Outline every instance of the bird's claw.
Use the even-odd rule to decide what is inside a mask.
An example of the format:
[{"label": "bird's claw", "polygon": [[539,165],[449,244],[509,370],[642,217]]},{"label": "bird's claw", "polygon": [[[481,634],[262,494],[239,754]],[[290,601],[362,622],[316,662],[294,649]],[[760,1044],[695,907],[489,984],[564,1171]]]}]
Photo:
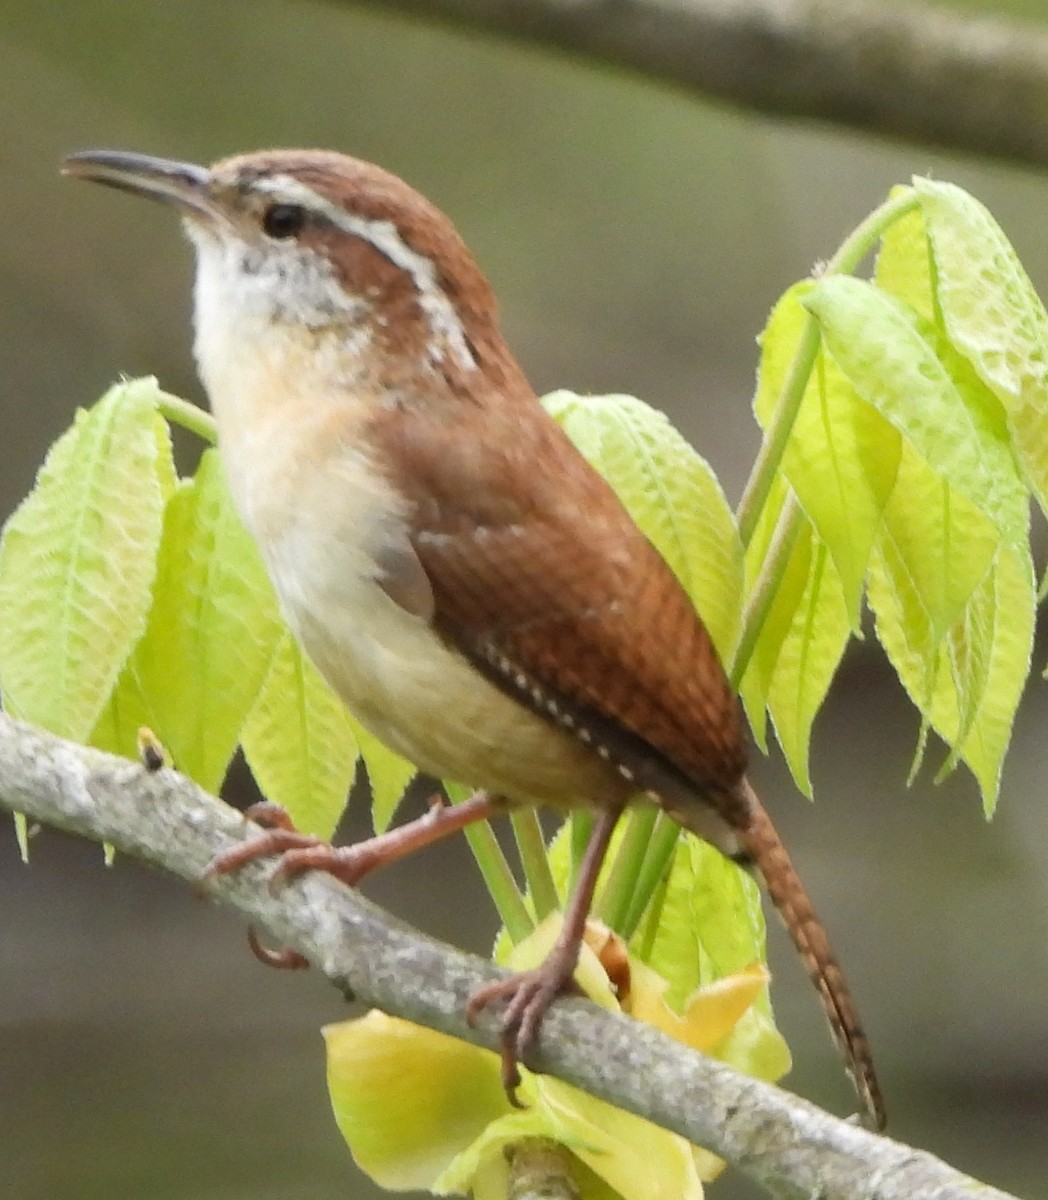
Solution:
[{"label": "bird's claw", "polygon": [[509,1102],[516,1108],[524,1107],[516,1096],[521,1080],[519,1065],[530,1052],[539,1033],[543,1019],[554,1000],[569,987],[575,963],[561,962],[557,956],[552,955],[538,967],[483,986],[472,993],[467,1002],[466,1014],[469,1024],[474,1025],[481,1012],[494,1001],[505,999],[507,1003],[501,1025],[501,1077]]},{"label": "bird's claw", "polygon": [[298,952],[288,947],[273,949],[262,944],[255,929],[249,926],[247,935],[249,947],[257,959],[265,965],[276,969],[293,970],[307,969],[309,965],[308,960]]}]

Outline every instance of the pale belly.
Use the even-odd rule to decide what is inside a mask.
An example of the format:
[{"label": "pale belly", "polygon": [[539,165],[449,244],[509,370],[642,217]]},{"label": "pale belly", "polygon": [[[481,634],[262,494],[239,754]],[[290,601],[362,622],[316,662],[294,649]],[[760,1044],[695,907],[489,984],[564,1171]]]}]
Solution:
[{"label": "pale belly", "polygon": [[352,473],[353,483],[340,471],[341,478],[301,479],[289,504],[237,504],[258,543],[288,623],[319,670],[353,715],[384,743],[428,774],[498,793],[510,799],[554,805],[601,804],[622,795],[621,777],[589,748],[503,693],[437,635],[428,621],[396,604],[378,583],[381,572],[360,533],[367,528],[373,541],[394,536],[400,518],[385,509],[385,498],[373,482],[358,488],[359,475]]},{"label": "pale belly", "polygon": [[306,651],[352,713],[379,739],[427,773],[522,800],[532,799],[547,804],[594,803],[619,791],[608,770],[590,750],[502,693],[435,635],[429,625],[399,609],[373,582],[363,585],[371,593],[362,604],[347,595],[342,610],[319,613],[302,605],[291,616]]},{"label": "pale belly", "polygon": [[307,653],[350,710],[377,738],[429,774],[497,792],[513,799],[557,805],[594,803],[617,796],[621,789],[612,772],[589,749],[502,693],[462,657],[442,642],[427,623],[399,608],[374,581],[356,581],[323,600],[304,597],[295,586],[279,589],[289,618]]}]

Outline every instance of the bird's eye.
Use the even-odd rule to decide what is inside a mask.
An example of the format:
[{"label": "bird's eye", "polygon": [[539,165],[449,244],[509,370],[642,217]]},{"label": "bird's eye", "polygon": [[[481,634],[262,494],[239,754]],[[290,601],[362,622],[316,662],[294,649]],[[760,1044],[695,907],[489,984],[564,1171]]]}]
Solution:
[{"label": "bird's eye", "polygon": [[262,228],[269,237],[276,239],[286,239],[296,236],[302,229],[306,219],[305,209],[298,205],[283,203],[273,203],[265,209],[262,216]]}]

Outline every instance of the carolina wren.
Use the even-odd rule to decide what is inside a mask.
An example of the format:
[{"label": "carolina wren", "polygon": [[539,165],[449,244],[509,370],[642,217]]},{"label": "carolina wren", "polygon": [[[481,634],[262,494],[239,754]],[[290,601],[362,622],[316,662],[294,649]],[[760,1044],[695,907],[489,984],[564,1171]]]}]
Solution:
[{"label": "carolina wren", "polygon": [[324,676],[360,721],[423,771],[485,789],[475,798],[379,839],[335,851],[277,829],[216,865],[226,871],[257,854],[287,848],[286,871],[318,865],[353,883],[370,867],[507,805],[590,806],[600,813],[559,943],[543,967],[475,994],[470,1011],[505,996],[504,1057],[510,1079],[551,1001],[571,977],[597,874],[614,824],[628,802],[652,800],[688,830],[757,867],[815,983],[870,1120],[882,1127],[884,1111],[865,1034],[825,932],[768,815],[746,780],[746,744],[739,706],[704,626],[675,577],[605,483],[545,412],[499,332],[492,290],[449,220],[406,183],[375,166],[333,152],[265,151],[226,159],[209,168],[120,152],[88,151],[67,158],[66,173],[164,200],[177,208],[196,251],[195,355],[213,410],[232,497],[261,552],[289,623]]}]

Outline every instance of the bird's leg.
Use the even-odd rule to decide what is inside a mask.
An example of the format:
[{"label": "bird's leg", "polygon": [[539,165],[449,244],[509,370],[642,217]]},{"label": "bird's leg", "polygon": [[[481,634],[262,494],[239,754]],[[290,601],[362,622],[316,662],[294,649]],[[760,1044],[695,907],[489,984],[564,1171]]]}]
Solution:
[{"label": "bird's leg", "polygon": [[539,966],[476,989],[469,998],[465,1010],[471,1025],[482,1010],[495,1000],[507,999],[501,1030],[502,1078],[509,1100],[517,1106],[515,1092],[521,1081],[518,1064],[528,1053],[537,1035],[546,1012],[556,997],[568,988],[576,966],[597,881],[613,831],[622,811],[622,804],[602,810],[593,828],[581,865],[575,888],[568,905],[557,941]]},{"label": "bird's leg", "polygon": [[[472,822],[495,815],[501,811],[500,803],[485,792],[479,791],[460,804],[448,806],[438,794],[432,798],[427,813],[411,822],[348,847],[334,847],[319,837],[298,832],[286,811],[279,805],[263,802],[250,807],[244,812],[246,817],[264,828],[263,835],[214,857],[198,883],[200,891],[214,878],[231,872],[259,858],[280,855],[280,862],[270,881],[271,889],[293,875],[308,869],[323,870],[352,887],[374,869],[390,864],[431,843],[461,829]],[[281,969],[301,969],[308,966],[308,960],[291,948],[271,949],[261,944],[254,929],[249,928],[248,939],[251,950],[263,964]]]},{"label": "bird's leg", "polygon": [[373,870],[390,864],[474,822],[500,813],[504,809],[500,801],[481,790],[460,804],[448,805],[436,797],[424,815],[404,825],[347,847],[334,847],[324,839],[295,830],[286,812],[278,806],[268,804],[254,806],[245,814],[266,828],[261,836],[216,856],[207,867],[200,881],[201,887],[220,875],[227,874],[259,858],[280,855],[280,861],[271,881],[271,887],[278,886],[291,876],[308,869],[322,870],[352,887]]}]

